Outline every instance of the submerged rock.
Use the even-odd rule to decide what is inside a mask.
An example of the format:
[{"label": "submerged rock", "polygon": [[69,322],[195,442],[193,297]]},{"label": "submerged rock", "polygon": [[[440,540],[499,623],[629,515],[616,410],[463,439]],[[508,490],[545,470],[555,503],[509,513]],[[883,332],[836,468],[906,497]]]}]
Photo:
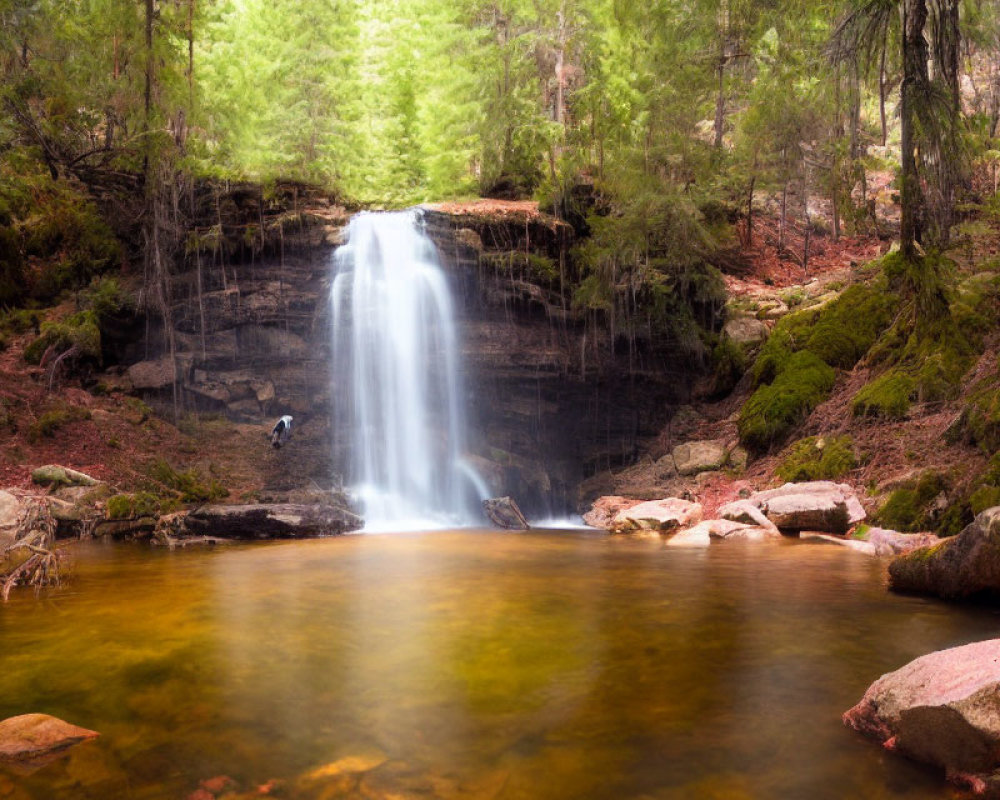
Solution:
[{"label": "submerged rock", "polygon": [[873,545],[875,556],[889,556],[903,554],[917,549],[934,545],[941,541],[939,537],[931,533],[903,533],[888,529],[874,527],[865,532],[863,540]]},{"label": "submerged rock", "polygon": [[206,505],[189,512],[184,522],[185,532],[190,535],[250,539],[285,538],[298,538],[341,534],[360,529],[363,524],[362,519],[351,511],[336,505],[285,504]]},{"label": "submerged rock", "polygon": [[100,736],[98,732],[82,728],[46,714],[33,713],[13,717],[0,721],[0,760],[15,761],[32,761],[44,758],[79,743]]},{"label": "submerged rock", "polygon": [[503,497],[484,500],[482,504],[486,516],[498,527],[511,530],[528,530],[530,525],[514,500],[508,496]]},{"label": "submerged rock", "polygon": [[890,587],[895,590],[935,595],[946,598],[961,598],[983,593],[1000,593],[1000,507],[993,507],[983,511],[959,534],[928,547],[919,548],[896,558],[889,565]]},{"label": "submerged rock", "polygon": [[777,532],[777,528],[757,506],[747,500],[738,500],[722,505],[718,511],[719,517],[726,520],[757,526]]},{"label": "submerged rock", "polygon": [[681,528],[688,528],[698,524],[702,518],[702,505],[677,498],[668,498],[661,500],[648,501],[618,512],[613,519],[611,530],[615,533],[627,533],[641,531],[669,532]]},{"label": "submerged rock", "polygon": [[882,676],[868,689],[861,701],[843,715],[845,724],[880,741],[886,749],[944,768],[949,779],[987,797],[1000,797],[1000,638],[935,652],[919,658],[901,668]]}]

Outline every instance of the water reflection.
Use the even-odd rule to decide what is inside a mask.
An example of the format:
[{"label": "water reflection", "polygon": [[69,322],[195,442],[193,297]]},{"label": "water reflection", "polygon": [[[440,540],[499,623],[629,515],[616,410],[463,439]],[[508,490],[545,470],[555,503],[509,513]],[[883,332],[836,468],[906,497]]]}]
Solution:
[{"label": "water reflection", "polygon": [[852,552],[824,546],[719,544],[702,550],[666,550],[659,544],[578,532],[511,534],[461,532],[338,539],[201,552],[152,553],[134,548],[96,547],[81,555],[73,584],[38,601],[24,593],[0,611],[0,716],[41,710],[102,731],[102,738],[30,777],[0,773],[0,797],[184,797],[204,778],[225,773],[247,787],[278,777],[293,797],[340,796],[332,786],[302,784],[300,775],[343,756],[374,751],[390,762],[362,786],[364,797],[422,785],[430,797],[635,798],[940,797],[939,777],[891,757],[844,729],[838,719],[875,677],[927,651],[994,635],[994,614],[886,594],[880,564]]}]

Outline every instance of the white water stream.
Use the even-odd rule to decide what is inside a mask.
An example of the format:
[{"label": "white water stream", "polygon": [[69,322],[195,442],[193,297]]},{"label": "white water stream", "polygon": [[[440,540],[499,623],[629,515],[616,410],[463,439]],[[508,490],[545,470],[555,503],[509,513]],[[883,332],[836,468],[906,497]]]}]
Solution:
[{"label": "white water stream", "polygon": [[348,479],[362,503],[367,530],[410,530],[483,523],[480,501],[488,495],[488,488],[472,467],[463,460],[465,441],[465,416],[460,383],[458,342],[450,292],[433,243],[421,230],[418,211],[357,214],[349,224],[347,242],[335,252],[335,276],[331,293],[335,395],[341,398],[335,411],[335,424],[350,432],[351,450]]}]

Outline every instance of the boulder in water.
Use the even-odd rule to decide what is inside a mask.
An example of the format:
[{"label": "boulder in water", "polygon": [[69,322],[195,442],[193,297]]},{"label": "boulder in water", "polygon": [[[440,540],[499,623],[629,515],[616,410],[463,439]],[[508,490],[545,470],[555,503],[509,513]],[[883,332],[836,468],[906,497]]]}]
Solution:
[{"label": "boulder in water", "polygon": [[697,525],[702,519],[702,505],[678,498],[667,498],[662,500],[647,501],[619,512],[615,515],[611,529],[615,533],[630,533],[642,531],[654,531],[665,533],[681,528],[688,528]]},{"label": "boulder in water", "polygon": [[517,504],[510,496],[483,500],[483,509],[488,518],[496,525],[501,528],[513,530],[528,530],[530,526]]},{"label": "boulder in water", "polygon": [[992,507],[983,511],[959,534],[928,547],[919,548],[896,558],[889,565],[890,587],[895,590],[935,595],[946,598],[962,598],[984,593],[1000,594],[1000,507]]},{"label": "boulder in water", "polygon": [[55,717],[46,714],[32,713],[9,718],[0,722],[0,760],[13,761],[32,761],[44,758],[81,742],[98,737],[100,733],[73,725]]},{"label": "boulder in water", "polygon": [[1000,639],[993,639],[936,652],[920,657],[899,669],[882,676],[867,691],[861,701],[842,716],[845,724],[880,741],[886,749],[944,768],[949,779],[987,797],[1000,797]]},{"label": "boulder in water", "polygon": [[777,528],[765,515],[758,506],[746,500],[738,500],[722,505],[718,510],[719,518],[772,530],[777,532]]},{"label": "boulder in water", "polygon": [[808,530],[841,534],[846,532],[851,525],[864,520],[866,513],[850,486],[829,481],[814,481],[799,483],[787,483],[780,488],[754,493],[748,501],[758,507],[774,525],[783,530],[794,531]]}]

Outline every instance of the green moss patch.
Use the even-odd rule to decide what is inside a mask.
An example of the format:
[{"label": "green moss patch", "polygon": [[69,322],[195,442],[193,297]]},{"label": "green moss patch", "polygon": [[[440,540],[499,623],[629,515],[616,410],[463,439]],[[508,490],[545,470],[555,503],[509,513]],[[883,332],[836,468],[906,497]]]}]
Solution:
[{"label": "green moss patch", "polygon": [[28,437],[30,441],[37,442],[44,438],[52,438],[62,428],[71,423],[92,418],[90,411],[84,408],[67,405],[60,405],[44,412],[29,426]]},{"label": "green moss patch", "polygon": [[759,386],[742,408],[738,425],[741,442],[748,448],[757,452],[765,451],[782,438],[811,411],[827,397],[835,381],[835,371],[811,352],[801,351],[790,356],[772,384]]},{"label": "green moss patch", "polygon": [[852,401],[852,411],[855,416],[867,416],[891,419],[901,419],[905,417],[909,409],[912,396],[916,386],[914,379],[901,370],[891,370],[867,384],[857,393]]},{"label": "green moss patch", "polygon": [[106,507],[106,515],[108,519],[133,519],[143,517],[156,516],[176,510],[180,505],[176,500],[161,498],[150,492],[139,492],[132,494],[118,494],[109,498]]},{"label": "green moss patch", "polygon": [[913,532],[931,530],[936,527],[932,512],[931,505],[947,487],[942,477],[933,471],[927,471],[911,484],[893,491],[878,512],[876,518],[879,524],[898,531]]},{"label": "green moss patch", "polygon": [[787,455],[774,472],[784,481],[796,482],[839,478],[856,467],[857,463],[853,451],[853,443],[850,436],[839,437],[806,437],[792,445]]},{"label": "green moss patch", "polygon": [[831,366],[847,369],[853,367],[861,357],[865,355],[879,336],[892,322],[896,298],[882,287],[857,284],[846,290],[821,311],[805,342],[805,347]]},{"label": "green moss patch", "polygon": [[176,492],[180,500],[184,502],[202,502],[218,500],[228,496],[229,492],[221,483],[214,478],[204,479],[194,468],[183,471],[178,471],[165,461],[159,459],[149,467],[149,476],[167,488]]}]

